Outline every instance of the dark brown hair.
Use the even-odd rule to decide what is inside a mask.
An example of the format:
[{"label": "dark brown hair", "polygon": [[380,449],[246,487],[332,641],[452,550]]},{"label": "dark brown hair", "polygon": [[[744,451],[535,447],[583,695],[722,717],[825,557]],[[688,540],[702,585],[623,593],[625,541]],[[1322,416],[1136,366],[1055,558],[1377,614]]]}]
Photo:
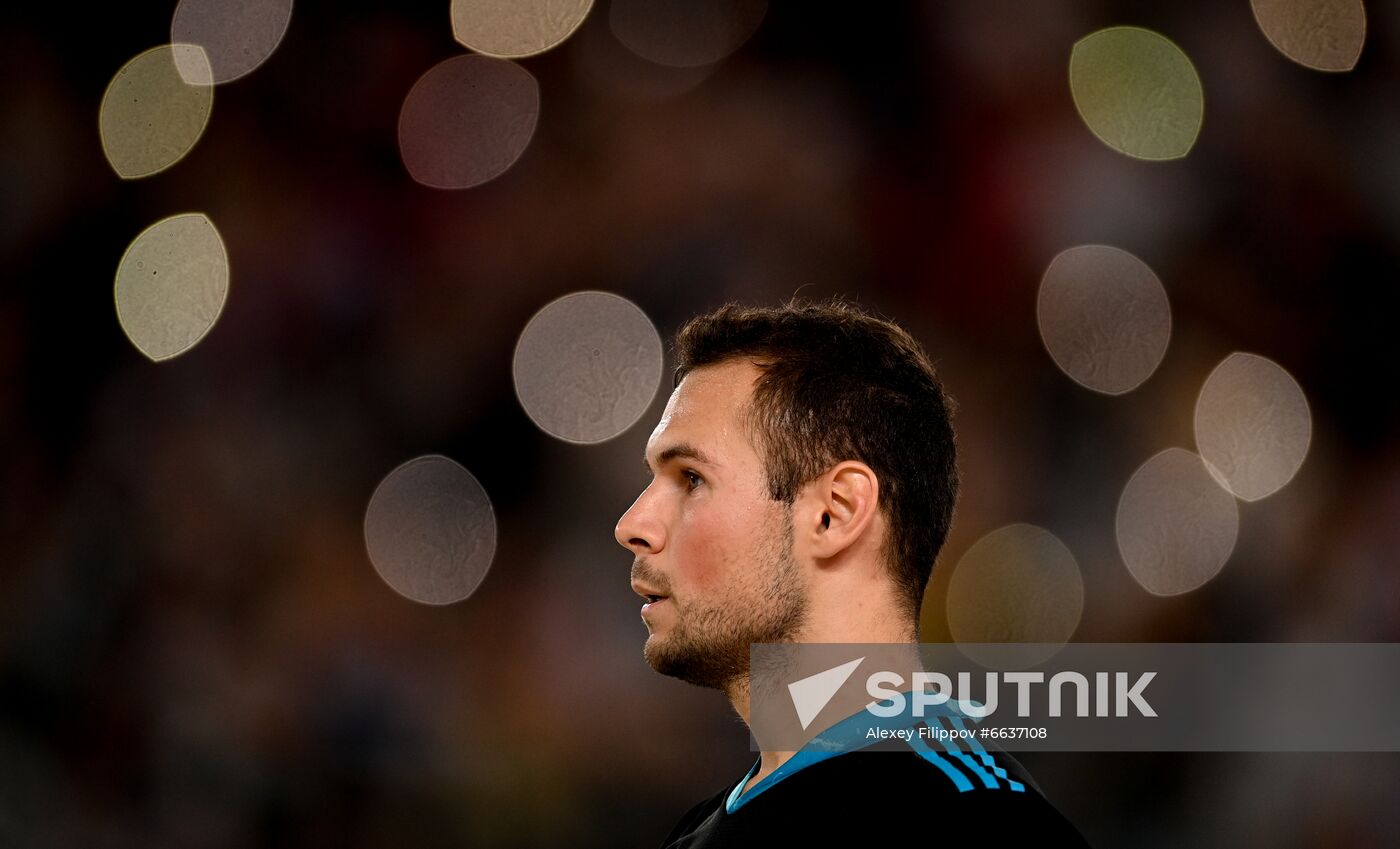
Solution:
[{"label": "dark brown hair", "polygon": [[841,300],[814,302],[795,299],[779,307],[748,307],[731,303],[688,321],[676,335],[676,385],[693,369],[741,358],[750,360],[762,370],[745,417],[764,465],[770,494],[776,500],[792,504],[799,489],[843,460],[857,460],[871,467],[879,481],[879,502],[889,525],[882,552],[916,620],[933,564],[947,536],[958,491],[955,438],[950,416],[953,403],[945,393],[923,348],[902,328]]}]

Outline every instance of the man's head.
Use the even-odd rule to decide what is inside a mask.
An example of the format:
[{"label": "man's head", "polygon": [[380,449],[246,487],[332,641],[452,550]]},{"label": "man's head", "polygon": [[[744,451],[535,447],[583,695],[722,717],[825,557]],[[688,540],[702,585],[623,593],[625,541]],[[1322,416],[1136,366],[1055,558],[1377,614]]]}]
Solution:
[{"label": "man's head", "polygon": [[645,657],[656,670],[705,686],[721,687],[747,671],[749,643],[795,641],[812,621],[827,622],[857,609],[900,618],[913,633],[930,571],[948,530],[958,488],[949,403],[922,348],[902,329],[845,303],[794,303],[776,308],[724,307],[689,321],[676,336],[676,388],[647,446],[646,461],[654,478],[617,525],[616,539],[636,555],[632,578],[638,593],[666,597],[643,608],[650,632]]}]

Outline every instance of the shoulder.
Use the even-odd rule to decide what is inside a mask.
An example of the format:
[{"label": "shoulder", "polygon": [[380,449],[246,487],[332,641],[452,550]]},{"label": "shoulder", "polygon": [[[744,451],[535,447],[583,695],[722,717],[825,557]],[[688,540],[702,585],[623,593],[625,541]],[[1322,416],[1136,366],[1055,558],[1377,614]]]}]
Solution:
[{"label": "shoulder", "polygon": [[926,748],[906,748],[894,751],[863,750],[842,754],[803,770],[811,784],[831,787],[842,792],[879,792],[891,794],[940,795],[957,796],[979,791],[1008,796],[1039,795],[1039,789],[1019,765],[1003,755],[941,752]]},{"label": "shoulder", "polygon": [[[881,838],[953,839],[965,837],[983,842],[992,837],[999,846],[1023,839],[1056,846],[1087,846],[1079,832],[1043,795],[1020,764],[1000,751],[964,754],[906,749],[902,751],[854,751],[815,765],[793,777],[792,793],[804,797],[800,807],[810,811],[839,811],[860,815],[863,823],[876,828]],[[820,829],[829,829],[835,821],[825,817],[814,819]]]}]

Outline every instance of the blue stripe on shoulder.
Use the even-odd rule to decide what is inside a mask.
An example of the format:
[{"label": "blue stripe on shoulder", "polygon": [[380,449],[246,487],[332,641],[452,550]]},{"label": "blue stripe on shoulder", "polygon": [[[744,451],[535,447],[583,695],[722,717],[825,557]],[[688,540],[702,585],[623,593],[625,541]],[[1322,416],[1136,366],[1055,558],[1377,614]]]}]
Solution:
[{"label": "blue stripe on shoulder", "polygon": [[[965,739],[969,740],[970,746],[986,766],[991,767],[995,775],[1005,780],[1012,792],[1024,792],[1025,788],[1023,784],[1010,778],[1007,772],[1001,767],[997,766],[994,760],[977,739],[974,733]],[[951,716],[949,721],[958,729],[964,729],[965,727],[960,717]]]},{"label": "blue stripe on shoulder", "polygon": [[[979,764],[961,750],[956,741],[950,738],[941,738],[940,742],[946,751],[965,765],[972,774],[978,778],[987,789],[999,789],[999,785],[993,775],[989,773]],[[942,730],[942,725],[935,719],[933,724]]]},{"label": "blue stripe on shoulder", "polygon": [[920,738],[916,735],[909,742],[911,748],[928,762],[939,768],[954,784],[960,792],[967,792],[973,790],[974,786],[967,777],[940,754],[934,751]]}]

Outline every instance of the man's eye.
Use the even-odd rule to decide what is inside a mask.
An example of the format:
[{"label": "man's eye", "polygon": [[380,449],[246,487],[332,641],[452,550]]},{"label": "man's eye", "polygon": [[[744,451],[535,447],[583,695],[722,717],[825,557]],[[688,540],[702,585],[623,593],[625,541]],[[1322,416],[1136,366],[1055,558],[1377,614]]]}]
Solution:
[{"label": "man's eye", "polygon": [[681,472],[683,477],[686,481],[688,490],[693,490],[701,484],[704,480],[698,474],[690,470],[685,470]]}]

